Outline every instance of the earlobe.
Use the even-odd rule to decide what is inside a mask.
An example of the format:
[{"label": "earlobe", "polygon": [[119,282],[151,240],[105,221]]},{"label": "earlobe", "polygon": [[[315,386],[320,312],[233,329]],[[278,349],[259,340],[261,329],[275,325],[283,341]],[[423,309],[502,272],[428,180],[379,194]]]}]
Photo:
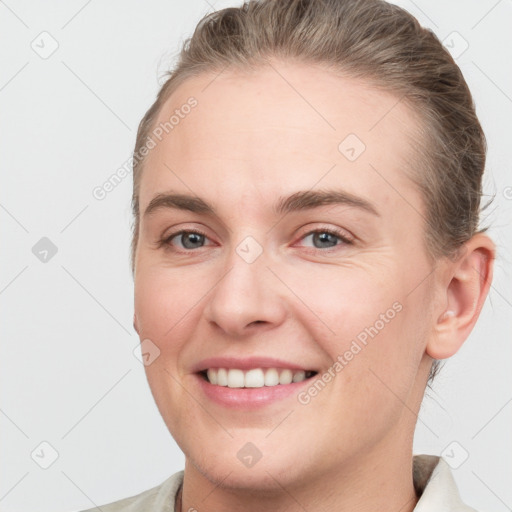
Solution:
[{"label": "earlobe", "polygon": [[471,238],[465,245],[459,258],[452,261],[446,260],[446,274],[445,284],[442,291],[443,295],[442,309],[439,313],[434,328],[434,335],[429,339],[426,349],[427,354],[435,359],[445,359],[456,353],[468,337],[479,316],[489,290],[492,279],[495,250],[495,245],[487,235],[480,233]]}]

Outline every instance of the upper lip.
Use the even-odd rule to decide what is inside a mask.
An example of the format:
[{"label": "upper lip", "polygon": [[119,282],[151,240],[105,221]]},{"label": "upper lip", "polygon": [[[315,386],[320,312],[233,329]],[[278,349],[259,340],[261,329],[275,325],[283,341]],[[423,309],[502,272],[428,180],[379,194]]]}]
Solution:
[{"label": "upper lip", "polygon": [[197,372],[201,372],[211,368],[217,368],[236,369],[247,370],[257,368],[277,368],[288,369],[298,371],[315,371],[309,367],[305,367],[300,364],[290,362],[275,358],[253,356],[248,358],[226,357],[213,357],[202,360],[193,366],[192,371]]}]

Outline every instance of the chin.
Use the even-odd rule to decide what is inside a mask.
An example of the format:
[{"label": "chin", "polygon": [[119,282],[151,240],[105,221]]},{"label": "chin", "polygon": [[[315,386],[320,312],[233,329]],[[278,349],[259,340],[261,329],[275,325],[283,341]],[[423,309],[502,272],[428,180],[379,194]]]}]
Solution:
[{"label": "chin", "polygon": [[225,489],[230,489],[247,493],[266,494],[271,497],[277,494],[282,494],[282,486],[289,487],[299,475],[289,471],[294,464],[297,469],[305,469],[301,466],[297,467],[291,460],[269,461],[264,462],[263,457],[252,467],[245,467],[238,459],[232,460],[220,457],[218,453],[213,453],[209,461],[204,461],[205,454],[201,455],[202,460],[197,463],[187,458],[186,469],[191,464],[205,478],[215,485]]}]

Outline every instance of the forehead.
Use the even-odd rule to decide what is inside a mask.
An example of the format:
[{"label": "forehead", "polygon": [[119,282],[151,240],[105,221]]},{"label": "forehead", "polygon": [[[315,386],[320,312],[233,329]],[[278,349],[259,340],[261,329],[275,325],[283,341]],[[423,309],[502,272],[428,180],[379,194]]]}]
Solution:
[{"label": "forehead", "polygon": [[[420,202],[407,174],[415,159],[414,149],[419,141],[418,119],[413,111],[398,97],[376,88],[369,83],[335,74],[319,66],[273,62],[270,66],[249,71],[224,71],[220,73],[204,74],[187,80],[177,88],[162,108],[153,129],[167,126],[156,146],[147,156],[140,188],[141,211],[154,194],[171,188],[206,195],[218,199],[230,199],[225,193],[226,185],[234,193],[249,195],[251,190],[260,198],[290,192],[295,188],[310,189],[317,183],[322,186],[341,185],[349,192],[365,194],[387,202],[394,202],[397,188],[407,195],[411,201]],[[185,107],[192,96],[197,104],[192,108]]]}]

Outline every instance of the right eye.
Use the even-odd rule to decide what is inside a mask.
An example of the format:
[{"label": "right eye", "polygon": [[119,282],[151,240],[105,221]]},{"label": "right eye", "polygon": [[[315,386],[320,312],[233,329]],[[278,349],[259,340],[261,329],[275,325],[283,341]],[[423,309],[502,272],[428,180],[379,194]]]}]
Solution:
[{"label": "right eye", "polygon": [[171,248],[177,243],[172,241],[177,239],[178,243],[178,249],[186,251],[191,250],[197,249],[202,247],[208,238],[205,234],[199,231],[193,230],[181,230],[171,234],[163,239],[161,242],[162,245],[170,246]]}]

